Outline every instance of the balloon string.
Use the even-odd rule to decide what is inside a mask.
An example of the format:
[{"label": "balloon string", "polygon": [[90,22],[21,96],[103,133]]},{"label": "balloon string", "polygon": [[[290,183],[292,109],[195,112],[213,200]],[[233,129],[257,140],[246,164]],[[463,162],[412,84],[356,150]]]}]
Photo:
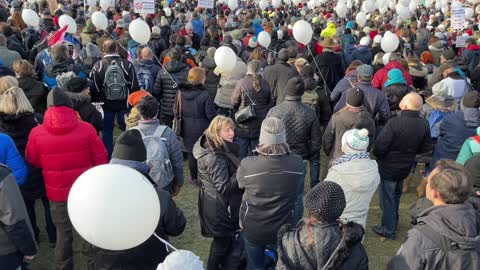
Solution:
[{"label": "balloon string", "polygon": [[322,73],[315,58],[315,56],[312,51],[310,45],[306,45],[307,48],[312,56],[314,64],[315,64],[316,68],[319,72],[321,78],[324,83],[326,84],[326,82],[325,78],[324,78]]},{"label": "balloon string", "polygon": [[154,236],[168,247],[174,250],[175,251],[177,251],[177,249],[165,240],[164,239],[160,237],[154,232],[153,234]]},{"label": "balloon string", "polygon": [[173,88],[177,88],[177,83],[173,77],[166,69],[154,52],[153,48],[151,47],[147,44],[146,46],[152,51],[153,55],[153,56],[157,61],[162,68],[167,74],[174,83],[173,86]]}]

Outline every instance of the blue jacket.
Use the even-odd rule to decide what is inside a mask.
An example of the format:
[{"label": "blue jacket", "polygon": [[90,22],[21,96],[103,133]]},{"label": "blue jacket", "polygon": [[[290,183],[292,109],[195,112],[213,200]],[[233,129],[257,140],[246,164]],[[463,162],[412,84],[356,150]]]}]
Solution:
[{"label": "blue jacket", "polygon": [[371,50],[368,46],[358,46],[352,53],[352,61],[357,60],[359,60],[363,62],[364,64],[371,65],[371,64],[373,60],[373,54]]},{"label": "blue jacket", "polygon": [[441,159],[447,159],[456,160],[461,147],[467,138],[477,135],[476,134],[476,129],[479,125],[480,110],[473,108],[466,108],[464,111],[456,112],[445,117],[440,125],[440,128],[438,140],[432,156],[432,166],[437,161]]},{"label": "blue jacket", "polygon": [[202,37],[204,36],[204,25],[202,20],[198,19],[193,19],[191,22],[193,26],[193,31],[197,36]]},{"label": "blue jacket", "polygon": [[26,181],[28,173],[28,169],[24,161],[19,153],[13,140],[7,134],[0,133],[0,162],[8,166],[15,178],[18,185],[22,185]]}]

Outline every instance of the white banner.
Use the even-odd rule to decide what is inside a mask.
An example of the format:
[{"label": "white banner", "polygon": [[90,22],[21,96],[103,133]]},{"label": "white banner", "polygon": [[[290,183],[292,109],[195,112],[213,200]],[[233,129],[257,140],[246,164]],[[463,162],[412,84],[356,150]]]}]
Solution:
[{"label": "white banner", "polygon": [[452,8],[451,13],[451,25],[452,29],[457,30],[464,28],[465,18],[465,9],[462,7],[458,7],[460,8]]},{"label": "white banner", "polygon": [[214,0],[198,0],[198,7],[203,8],[213,8],[214,6]]},{"label": "white banner", "polygon": [[155,0],[134,0],[134,11],[135,13],[144,14],[155,14]]}]

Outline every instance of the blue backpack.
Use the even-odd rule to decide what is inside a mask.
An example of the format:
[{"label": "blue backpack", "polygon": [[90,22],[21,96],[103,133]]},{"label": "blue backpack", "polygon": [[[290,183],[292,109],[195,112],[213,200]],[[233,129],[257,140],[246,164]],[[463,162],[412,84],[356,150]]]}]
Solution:
[{"label": "blue backpack", "polygon": [[149,70],[149,66],[144,65],[140,65],[140,67],[138,71],[137,72],[137,76],[140,88],[152,93],[154,86],[154,79],[150,69]]}]

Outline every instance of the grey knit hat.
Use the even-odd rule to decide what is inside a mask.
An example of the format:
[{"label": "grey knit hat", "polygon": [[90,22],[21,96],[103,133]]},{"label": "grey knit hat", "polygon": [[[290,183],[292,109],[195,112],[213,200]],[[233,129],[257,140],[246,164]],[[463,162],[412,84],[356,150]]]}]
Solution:
[{"label": "grey knit hat", "polygon": [[329,181],[325,181],[317,184],[307,195],[305,199],[305,206],[308,211],[317,219],[322,222],[327,223],[335,222],[339,218],[343,212],[346,206],[346,201],[343,189],[336,183]]},{"label": "grey knit hat", "polygon": [[87,57],[99,58],[100,56],[100,49],[95,44],[91,43],[87,43],[86,47],[86,51]]},{"label": "grey knit hat", "polygon": [[259,144],[264,145],[269,145],[286,143],[285,127],[282,121],[275,117],[269,117],[264,119],[262,123],[261,128],[259,140]]}]

